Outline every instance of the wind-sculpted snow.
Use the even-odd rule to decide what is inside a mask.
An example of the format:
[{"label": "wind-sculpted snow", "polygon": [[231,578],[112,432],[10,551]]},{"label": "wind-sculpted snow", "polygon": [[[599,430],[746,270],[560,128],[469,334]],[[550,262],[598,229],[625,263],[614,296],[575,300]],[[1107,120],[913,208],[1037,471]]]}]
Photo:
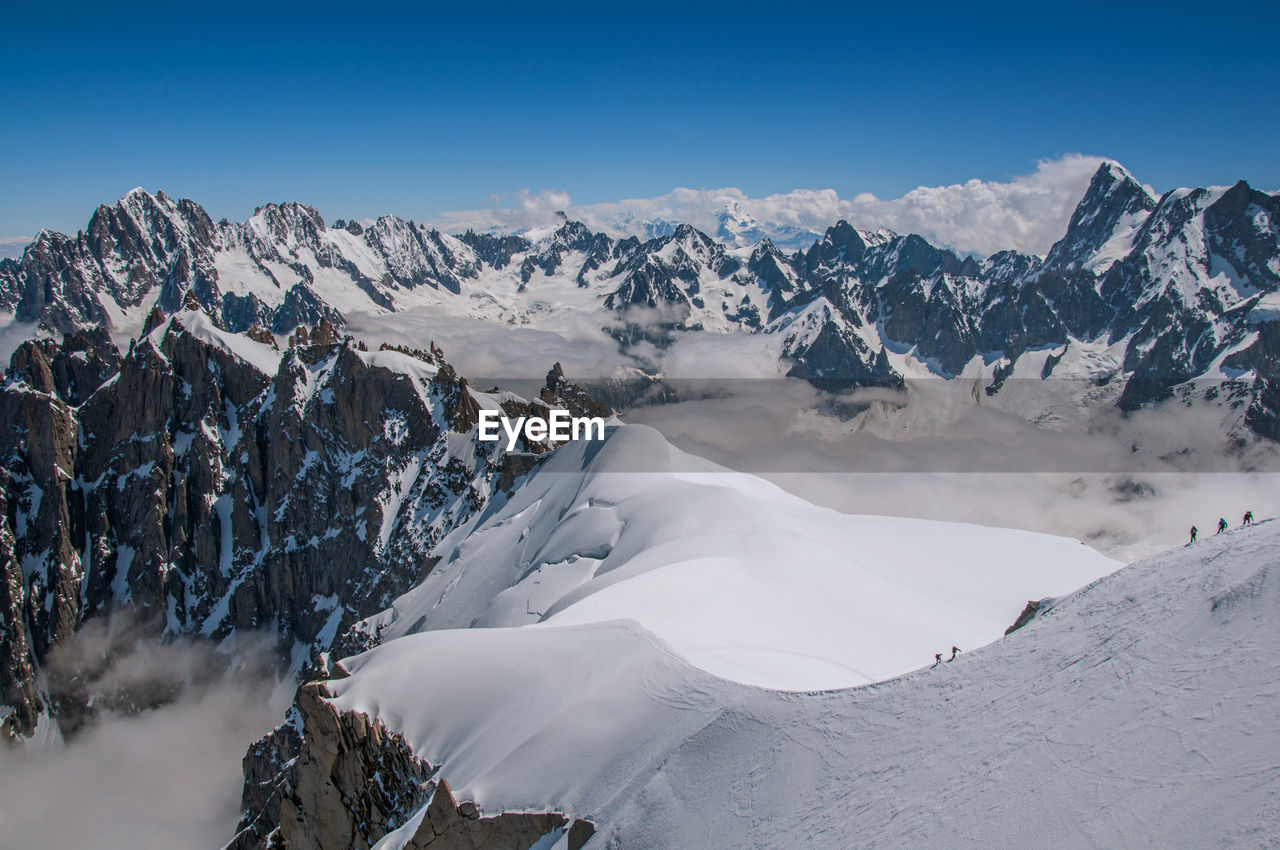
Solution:
[{"label": "wind-sculpted snow", "polygon": [[562,628],[450,630],[409,635],[349,662],[355,676],[329,684],[338,710],[368,713],[404,736],[417,755],[438,766],[459,794],[489,811],[515,810],[544,811],[550,799],[570,812],[596,811],[639,776],[651,775],[676,741],[692,736],[743,689],[690,667],[635,623],[625,621]]},{"label": "wind-sculpted snow", "polygon": [[472,627],[565,626],[632,618],[689,662],[720,676],[760,686],[812,690],[870,683],[913,669],[952,645],[976,647],[1000,636],[1027,599],[1063,594],[1119,566],[1076,541],[1023,532],[886,517],[853,517],[816,507],[752,476],[734,473],[678,451],[647,426],[620,426],[603,442],[564,446],[514,497],[459,540],[447,539],[437,548],[444,558],[424,582],[368,624],[387,639],[411,632]]},{"label": "wind-sculpted snow", "polygon": [[[360,626],[382,640],[378,647],[341,663],[348,675],[325,684],[337,711],[365,713],[405,740],[416,755],[486,811],[555,811],[578,817],[614,811],[686,741],[734,707],[745,707],[775,691],[813,691],[874,682],[920,667],[954,644],[970,650],[999,637],[1029,599],[1065,593],[1119,566],[1073,540],[971,526],[843,515],[807,504],[763,481],[682,454],[648,427],[617,425],[604,442],[563,446],[505,504],[490,508],[440,543],[441,562],[421,584]],[[663,844],[649,835],[634,846]]]},{"label": "wind-sculpted snow", "polygon": [[461,799],[475,799],[484,810],[561,811],[594,820],[602,846],[651,847],[937,846],[941,844],[1103,846],[1269,845],[1280,838],[1272,754],[1280,743],[1274,720],[1280,692],[1280,660],[1276,659],[1280,529],[1267,522],[1136,564],[1068,596],[1030,624],[988,647],[968,647],[956,660],[867,687],[818,693],[790,693],[746,687],[690,667],[645,628],[628,619],[594,623],[413,632],[345,663],[353,675],[330,683],[335,708],[377,717],[447,776]]}]

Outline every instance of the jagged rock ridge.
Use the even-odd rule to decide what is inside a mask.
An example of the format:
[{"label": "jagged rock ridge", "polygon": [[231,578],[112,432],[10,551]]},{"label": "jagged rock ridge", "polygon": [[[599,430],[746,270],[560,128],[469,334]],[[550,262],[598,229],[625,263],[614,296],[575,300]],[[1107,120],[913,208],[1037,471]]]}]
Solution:
[{"label": "jagged rock ridge", "polygon": [[[78,725],[78,695],[41,692],[38,668],[88,620],[126,612],[156,636],[193,636],[214,641],[233,655],[240,634],[267,632],[295,673],[338,645],[350,650],[369,636],[347,635],[348,627],[380,609],[433,568],[435,544],[532,469],[549,445],[521,443],[515,453],[477,439],[474,426],[480,404],[525,416],[548,401],[528,402],[508,393],[475,394],[435,349],[366,351],[323,321],[310,333],[302,327],[285,350],[216,328],[210,318],[197,310],[176,313],[120,354],[102,329],[72,333],[60,346],[46,340],[25,343],[15,352],[0,395],[4,468],[0,473],[0,570],[0,702],[9,707],[0,723],[8,736],[30,735],[44,713]],[[601,411],[558,371],[545,396],[574,411]]]},{"label": "jagged rock ridge", "polygon": [[[303,848],[369,848],[394,831],[402,831],[405,850],[470,850],[474,848],[505,848],[527,850],[549,835],[567,834],[567,848],[579,850],[594,833],[594,824],[584,819],[571,820],[560,813],[501,812],[487,817],[469,800],[459,805],[446,778],[413,754],[405,739],[363,713],[338,711],[328,700],[331,695],[323,682],[315,681],[300,687],[289,721],[250,748],[245,760],[244,816],[229,847],[239,850],[274,847]],[[345,675],[339,666],[331,678]]]},{"label": "jagged rock ridge", "polygon": [[[828,387],[899,386],[912,362],[946,379],[980,363],[995,392],[1029,352],[1053,350],[1056,363],[1081,344],[1117,346],[1118,405],[1126,411],[1180,393],[1226,402],[1255,435],[1275,436],[1275,324],[1280,318],[1280,199],[1240,182],[1230,188],[1174,190],[1156,199],[1119,165],[1102,163],[1061,238],[1043,259],[1006,250],[983,259],[959,255],[914,235],[860,231],[840,221],[805,250],[785,254],[767,239],[745,245],[751,222],[731,215],[720,241],[684,224],[647,239],[616,239],[570,220],[532,239],[471,232],[455,237],[391,216],[329,228],[316,210],[297,203],[267,205],[244,223],[214,222],[193,202],[136,190],[114,205],[99,207],[85,232],[69,237],[43,231],[20,260],[0,266],[0,306],[54,330],[138,322],[153,303],[170,313],[194,298],[227,330],[283,333],[323,320],[340,327],[347,315],[426,309],[448,315],[524,323],[591,306],[624,350],[641,341],[663,347],[680,331],[781,334],[781,372]],[[1036,374],[1054,375],[1048,362]]]}]

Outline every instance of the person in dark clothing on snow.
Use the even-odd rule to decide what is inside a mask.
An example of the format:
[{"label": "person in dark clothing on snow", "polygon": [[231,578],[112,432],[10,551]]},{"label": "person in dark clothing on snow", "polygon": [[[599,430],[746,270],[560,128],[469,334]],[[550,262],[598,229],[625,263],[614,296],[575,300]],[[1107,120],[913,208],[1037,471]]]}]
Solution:
[{"label": "person in dark clothing on snow", "polygon": [[932,665],[935,667],[942,663],[942,657],[941,653],[937,653],[939,654],[935,654],[935,665]]},{"label": "person in dark clothing on snow", "polygon": [[1251,509],[1245,513],[1243,518],[1242,525],[1251,525],[1253,521],[1253,515]]},{"label": "person in dark clothing on snow", "polygon": [[1228,524],[1225,518],[1220,518],[1218,525],[1217,533],[1220,534],[1228,529]]},{"label": "person in dark clothing on snow", "polygon": [[1193,525],[1190,530],[1190,543],[1194,543],[1197,539],[1198,531],[1197,527]]},{"label": "person in dark clothing on snow", "polygon": [[954,661],[960,651],[957,646],[952,646],[952,654],[949,660]]}]

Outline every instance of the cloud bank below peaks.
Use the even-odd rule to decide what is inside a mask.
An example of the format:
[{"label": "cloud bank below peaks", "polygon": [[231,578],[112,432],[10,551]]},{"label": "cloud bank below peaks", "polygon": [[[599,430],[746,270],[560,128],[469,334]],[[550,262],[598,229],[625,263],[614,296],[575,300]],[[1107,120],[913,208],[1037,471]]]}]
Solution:
[{"label": "cloud bank below peaks", "polygon": [[0,259],[7,258],[17,258],[21,256],[26,246],[34,239],[29,236],[21,235],[19,236],[0,236]]},{"label": "cloud bank below peaks", "polygon": [[1043,255],[1064,232],[1072,211],[1084,194],[1091,177],[1104,157],[1069,154],[1039,162],[1035,171],[1004,182],[977,180],[945,186],[921,186],[898,198],[884,199],[866,192],[844,199],[831,189],[800,189],[753,199],[737,188],[705,189],[678,188],[663,196],[574,206],[567,192],[557,190],[521,191],[511,197],[495,198],[492,208],[444,213],[432,224],[451,233],[463,230],[519,232],[557,225],[557,211],[605,232],[649,238],[669,233],[677,223],[688,223],[722,240],[741,245],[753,243],[766,236],[787,249],[802,248],[841,218],[864,230],[886,229],[900,233],[915,233],[960,252],[986,256],[1006,248]]}]

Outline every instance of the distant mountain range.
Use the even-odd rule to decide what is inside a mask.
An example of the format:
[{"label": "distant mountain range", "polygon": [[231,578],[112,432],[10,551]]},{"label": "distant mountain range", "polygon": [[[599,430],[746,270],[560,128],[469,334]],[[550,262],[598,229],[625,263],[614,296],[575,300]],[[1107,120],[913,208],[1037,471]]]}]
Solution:
[{"label": "distant mountain range", "polygon": [[[586,318],[650,381],[664,378],[664,355],[689,338],[764,342],[776,372],[830,390],[911,388],[926,379],[970,391],[974,403],[1002,404],[1022,388],[1062,381],[1081,404],[1128,411],[1170,398],[1223,412],[1229,441],[1280,438],[1280,198],[1248,187],[1174,190],[1157,199],[1117,164],[1101,165],[1062,237],[1044,257],[1006,251],[984,258],[961,255],[918,237],[835,224],[799,250],[784,250],[744,210],[727,209],[715,237],[688,225],[653,223],[652,238],[617,238],[567,219],[537,232],[447,234],[387,215],[371,224],[332,222],[302,204],[266,205],[245,223],[213,222],[197,203],[138,190],[94,213],[87,230],[72,237],[43,231],[18,260],[0,260],[0,307],[15,314],[9,333],[21,336],[0,389],[0,735],[15,741],[79,731],[101,709],[131,713],[164,703],[175,691],[118,687],[100,665],[60,666],[56,658],[90,620],[134,621],[124,638],[208,640],[234,665],[248,635],[271,634],[282,673],[302,679],[344,676],[333,662],[374,646],[409,651],[423,628],[520,627],[567,609],[625,579],[644,586],[637,564],[724,564],[726,552],[750,552],[782,588],[795,580],[790,559],[871,557],[858,548],[939,536],[938,530],[828,537],[837,514],[800,507],[759,482],[695,487],[671,466],[676,450],[646,428],[614,427],[606,443],[563,450],[526,440],[511,453],[476,436],[478,410],[502,407],[512,417],[555,406],[599,416],[607,410],[555,366],[530,396],[470,385],[433,345],[372,350],[342,328],[366,316],[388,325],[417,314],[549,330]],[[368,846],[391,831],[516,831],[532,842],[563,827],[567,846],[582,846],[588,814],[611,836],[632,836],[624,807],[576,806],[565,791],[543,801],[505,797],[495,818],[479,818],[474,800],[455,801],[441,777],[475,779],[458,760],[441,762],[389,719],[333,703],[343,684],[304,685],[287,720],[246,754],[242,826],[233,846],[266,847],[281,836],[326,836],[317,846]],[[487,665],[508,655],[434,649],[394,671],[424,691],[384,691],[357,668],[349,685],[399,718],[398,698],[421,707],[486,680],[503,696],[455,703],[461,735],[520,700],[574,722],[548,739],[514,733],[503,761],[540,739],[558,757],[532,763],[538,787],[578,787],[585,762],[557,760],[566,740],[591,752],[596,771],[612,772],[621,752],[582,738],[581,710],[613,689],[562,690],[562,679],[613,668],[620,655],[590,628],[578,649],[605,653],[606,666],[563,666],[540,650],[516,667]],[[623,676],[691,709],[709,677],[662,661],[677,677]],[[780,593],[758,583],[742,633],[754,638]],[[1044,670],[993,653],[992,670],[1041,682]],[[1213,617],[1256,595],[1252,579],[1213,600]],[[844,592],[882,611],[885,587]],[[648,610],[665,616],[684,585],[671,585]],[[1203,567],[1190,556],[1128,575]],[[687,740],[682,732],[653,752],[665,759]],[[1044,566],[1038,553],[991,561]],[[825,581],[794,583],[804,593],[831,592]],[[1064,659],[1093,651],[1063,638]],[[504,629],[475,628],[467,639],[487,640]],[[657,713],[653,729],[681,732]],[[950,560],[936,554],[915,562],[931,567]],[[921,602],[899,592],[902,612]],[[650,646],[622,635],[616,647]],[[1252,571],[1255,551],[1236,552]],[[1071,559],[1090,554],[1072,541]],[[129,651],[112,643],[103,658]]]},{"label": "distant mountain range", "polygon": [[1113,400],[1126,410],[1177,394],[1227,406],[1246,429],[1272,439],[1280,437],[1280,197],[1253,189],[1244,181],[1225,188],[1173,190],[1155,198],[1121,166],[1101,164],[1062,236],[1044,258],[1006,250],[985,258],[960,255],[915,235],[861,231],[841,221],[822,234],[786,234],[805,250],[784,251],[742,207],[726,208],[715,237],[683,224],[648,222],[652,238],[615,238],[573,221],[519,235],[468,232],[453,236],[387,215],[368,226],[339,220],[329,227],[315,209],[296,203],[266,205],[245,223],[213,222],[197,203],[139,190],[94,212],[86,231],[70,236],[43,231],[18,260],[0,260],[0,306],[48,333],[92,326],[136,330],[153,307],[171,314],[191,295],[227,331],[269,330],[279,335],[323,319],[340,328],[350,315],[429,311],[433,314],[552,326],[568,312],[597,314],[624,350],[642,340],[661,349],[679,332],[777,334],[780,372],[828,386],[893,385],[920,373],[946,378],[981,373],[993,394],[1009,377],[1088,377],[1084,383],[1117,387]]},{"label": "distant mountain range", "polygon": [[[728,247],[750,247],[767,239],[784,251],[806,250],[822,236],[823,232],[775,221],[761,221],[738,200],[728,200],[714,215],[716,226],[711,236]],[[599,216],[596,226],[621,237],[634,236],[644,241],[671,235],[680,224],[688,222],[658,216],[650,217],[643,216],[630,209],[619,212]],[[493,228],[492,233],[511,232]]]}]

